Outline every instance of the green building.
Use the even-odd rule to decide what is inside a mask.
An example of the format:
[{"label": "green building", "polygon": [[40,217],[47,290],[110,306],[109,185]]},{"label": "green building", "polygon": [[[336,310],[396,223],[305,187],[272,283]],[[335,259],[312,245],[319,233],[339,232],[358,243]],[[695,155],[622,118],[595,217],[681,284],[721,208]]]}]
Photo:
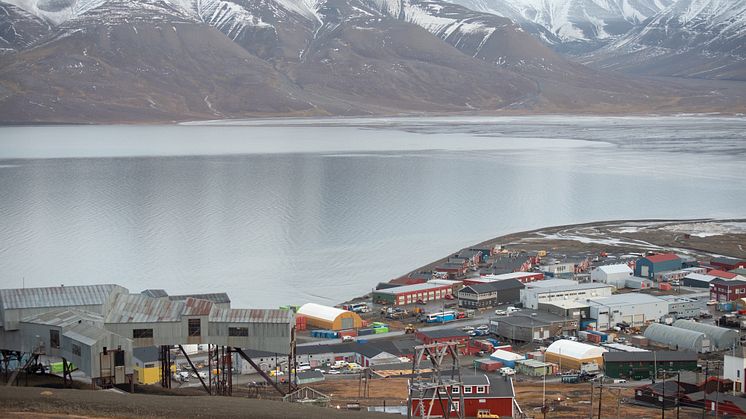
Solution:
[{"label": "green building", "polygon": [[668,371],[672,372],[681,371],[697,371],[697,354],[693,352],[681,351],[656,351],[654,352],[607,352],[603,354],[604,361],[605,375],[612,378],[618,378],[638,380],[644,379],[648,379],[654,376],[655,371]]}]

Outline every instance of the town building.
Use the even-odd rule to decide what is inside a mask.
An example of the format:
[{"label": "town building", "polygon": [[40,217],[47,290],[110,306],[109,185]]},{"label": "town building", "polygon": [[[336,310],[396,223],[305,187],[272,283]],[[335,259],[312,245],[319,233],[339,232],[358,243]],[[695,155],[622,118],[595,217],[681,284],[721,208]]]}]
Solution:
[{"label": "town building", "polygon": [[710,289],[710,281],[717,279],[716,277],[710,275],[698,273],[689,273],[683,278],[682,283],[684,286],[698,288],[705,288]]},{"label": "town building", "polygon": [[315,328],[334,330],[356,329],[362,327],[362,320],[358,314],[353,312],[333,307],[312,303],[307,303],[300,307],[296,314],[305,317],[307,326]]},{"label": "town building", "polygon": [[698,317],[701,309],[697,301],[686,297],[670,296],[661,296],[660,298],[668,302],[668,314],[677,319]]},{"label": "town building", "polygon": [[553,368],[551,364],[533,359],[526,359],[524,360],[519,360],[515,362],[515,368],[518,373],[536,377],[551,376],[553,371]]},{"label": "town building", "polygon": [[[211,299],[200,299],[189,296],[183,298],[170,298],[163,290],[149,290],[144,293],[132,294],[125,288],[112,284],[99,285],[13,289],[0,289],[0,349],[27,352],[53,357],[60,357],[74,364],[97,385],[134,383],[133,349],[153,346],[192,345],[208,344],[265,350],[289,349],[292,326],[296,323],[293,313],[287,310],[233,309],[225,306],[227,297],[221,294],[198,294]],[[148,361],[140,360],[143,369]]]},{"label": "town building", "polygon": [[662,272],[678,270],[682,269],[683,265],[682,259],[678,255],[671,253],[659,254],[643,257],[636,260],[634,272],[635,276],[657,280]]},{"label": "town building", "polygon": [[619,378],[639,380],[655,377],[656,372],[661,371],[697,371],[698,367],[697,363],[698,357],[697,353],[688,351],[656,351],[632,352],[610,351],[603,354],[604,362],[605,375],[612,378]]},{"label": "town building", "polygon": [[[463,395],[464,403],[463,409],[465,417],[476,417],[484,415],[495,415],[499,417],[514,417],[515,394],[512,381],[509,377],[497,377],[491,378],[486,375],[464,375],[462,379],[462,386],[448,386],[443,390],[451,393],[455,405],[451,406],[451,412],[457,412],[460,406],[458,405],[461,395]],[[424,404],[424,411],[435,417],[446,417],[446,412],[448,400],[445,396],[434,394],[435,389],[428,389],[422,398],[413,398],[412,403],[412,410],[413,416],[420,416],[420,403]]]},{"label": "town building", "polygon": [[434,272],[438,272],[445,273],[448,278],[453,279],[459,278],[464,276],[468,270],[468,266],[466,263],[450,262],[446,262],[437,265],[433,268]]},{"label": "town building", "polygon": [[372,299],[374,303],[393,305],[399,306],[404,305],[413,304],[419,301],[425,302],[439,300],[446,298],[453,295],[453,289],[451,285],[425,283],[421,284],[417,284],[373,291],[372,295]]},{"label": "town building", "polygon": [[612,265],[606,265],[597,267],[591,271],[591,281],[611,285],[618,289],[625,288],[626,286],[626,282],[633,274],[633,270],[626,264],[616,264]]},{"label": "town building", "polygon": [[723,378],[733,381],[735,393],[742,394],[746,391],[746,347],[740,347],[732,352],[726,352],[724,356],[723,373]]},{"label": "town building", "polygon": [[715,413],[715,417],[724,413],[743,417],[746,416],[746,398],[740,397],[725,393],[717,392],[706,394],[700,391],[695,393],[687,394],[685,397],[689,405],[704,405],[704,410]]},{"label": "town building", "polygon": [[511,273],[497,274],[492,274],[484,275],[478,278],[468,278],[464,279],[464,284],[467,285],[474,283],[480,283],[512,279],[517,280],[525,284],[526,283],[538,281],[545,279],[545,275],[540,272],[509,272]]},{"label": "town building", "polygon": [[520,301],[520,290],[524,288],[524,284],[516,279],[503,280],[470,285],[466,286],[457,292],[460,307],[474,309],[488,307],[506,303],[515,303]]},{"label": "town building", "polygon": [[710,265],[724,271],[729,271],[740,268],[746,268],[746,259],[741,259],[726,257],[718,257],[714,258],[710,261]]},{"label": "town building", "polygon": [[687,395],[685,385],[674,380],[660,381],[650,384],[641,386],[635,388],[635,400],[656,406],[664,405],[663,407],[668,408],[676,406],[678,400],[680,400]]},{"label": "town building", "polygon": [[[134,377],[135,382],[139,384],[146,385],[158,383],[161,381],[161,366],[159,348],[154,346],[148,347],[134,348],[132,357]],[[170,367],[172,375],[177,369],[173,363]]]},{"label": "town building", "polygon": [[497,349],[490,354],[490,359],[500,362],[506,367],[515,368],[517,361],[521,361],[526,359],[525,356],[507,350]]},{"label": "town building", "polygon": [[746,297],[746,281],[740,280],[725,280],[717,278],[710,282],[710,299],[720,302],[725,302],[734,301],[744,297]]},{"label": "town building", "polygon": [[543,311],[565,318],[571,318],[577,320],[584,320],[590,318],[590,307],[587,303],[576,301],[567,300],[565,301],[555,301],[548,303],[539,303],[539,310]]},{"label": "town building", "polygon": [[650,322],[657,321],[662,317],[668,314],[668,302],[659,298],[650,295],[637,293],[629,293],[597,298],[591,298],[587,301],[590,307],[590,317],[596,320],[598,330],[608,330],[614,327],[619,323],[625,323],[631,326],[638,327],[642,326]]},{"label": "town building", "polygon": [[707,272],[707,274],[713,276],[718,279],[727,280],[746,280],[744,277],[732,272],[727,272],[722,270],[712,269]]},{"label": "town building", "polygon": [[603,364],[603,354],[608,351],[601,347],[565,339],[554,341],[546,350],[544,356],[544,361],[558,364],[561,370],[565,370],[570,369],[579,370],[583,364],[596,363],[600,368]]},{"label": "town building", "polygon": [[713,350],[730,350],[738,346],[740,335],[738,330],[715,326],[709,324],[696,322],[691,320],[686,320],[682,319],[674,322],[673,327],[681,328],[698,332],[705,334],[710,341],[712,351]]},{"label": "town building", "polygon": [[626,288],[635,289],[647,289],[654,288],[655,284],[653,281],[647,278],[643,278],[634,276],[627,279],[626,282]]},{"label": "town building", "polygon": [[690,351],[700,353],[707,353],[711,351],[711,344],[709,339],[704,333],[670,326],[657,323],[653,323],[648,326],[644,332],[644,336],[650,341],[667,347],[672,350]]},{"label": "town building", "polygon": [[566,333],[571,334],[578,330],[578,320],[559,316],[547,312],[539,311],[524,310],[505,316],[490,319],[490,332],[507,339],[514,341],[529,342],[535,340],[541,340]]},{"label": "town building", "polygon": [[540,303],[549,303],[557,301],[584,301],[591,298],[602,297],[611,295],[614,287],[606,284],[592,283],[588,283],[580,284],[574,281],[559,279],[528,283],[521,293],[521,302],[525,308],[537,309]]},{"label": "town building", "polygon": [[538,267],[539,271],[543,272],[547,276],[558,278],[572,278],[575,272],[575,262],[568,262],[553,261],[542,264]]}]

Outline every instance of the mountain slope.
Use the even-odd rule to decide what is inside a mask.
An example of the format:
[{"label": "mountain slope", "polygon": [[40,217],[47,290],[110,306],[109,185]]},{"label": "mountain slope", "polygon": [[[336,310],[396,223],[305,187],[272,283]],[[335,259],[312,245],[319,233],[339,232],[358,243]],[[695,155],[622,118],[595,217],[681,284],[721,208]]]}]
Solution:
[{"label": "mountain slope", "polygon": [[486,12],[511,19],[546,43],[563,52],[592,50],[628,32],[641,22],[673,3],[676,0],[448,0],[474,10]]},{"label": "mountain slope", "polygon": [[46,21],[11,4],[0,2],[0,54],[15,52],[19,50],[25,49],[48,34],[51,29],[50,25]]},{"label": "mountain slope", "polygon": [[262,114],[294,114],[315,111],[297,87],[265,62],[253,56],[217,31],[164,2],[136,2],[125,0],[107,1],[107,6],[91,9],[59,25],[55,37],[35,47],[12,56],[12,61],[0,67],[0,109],[5,121],[142,121]]},{"label": "mountain slope", "polygon": [[648,20],[644,24],[608,46],[584,57],[583,61],[600,68],[650,75],[667,75],[687,77],[746,80],[746,2],[726,0],[681,0]]}]

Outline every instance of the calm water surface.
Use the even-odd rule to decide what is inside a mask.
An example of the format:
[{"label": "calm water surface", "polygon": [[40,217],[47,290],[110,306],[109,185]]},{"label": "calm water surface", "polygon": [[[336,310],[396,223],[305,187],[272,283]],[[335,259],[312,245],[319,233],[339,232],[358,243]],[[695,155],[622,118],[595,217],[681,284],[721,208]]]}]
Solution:
[{"label": "calm water surface", "polygon": [[134,292],[147,288],[163,288],[172,293],[228,291],[236,306],[266,307],[311,301],[331,304],[366,292],[376,285],[465,246],[502,234],[545,226],[607,219],[648,218],[746,217],[746,119],[725,118],[617,118],[527,117],[523,118],[426,118],[260,121],[148,127],[114,126],[0,127],[0,284],[4,287],[67,285],[95,283],[120,283]]}]

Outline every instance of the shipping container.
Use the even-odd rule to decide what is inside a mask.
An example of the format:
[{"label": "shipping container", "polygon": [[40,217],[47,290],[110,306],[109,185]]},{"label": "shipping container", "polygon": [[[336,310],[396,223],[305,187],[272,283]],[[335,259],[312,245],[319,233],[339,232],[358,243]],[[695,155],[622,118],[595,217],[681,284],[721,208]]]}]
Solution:
[{"label": "shipping container", "polygon": [[349,329],[347,330],[340,331],[339,330],[338,335],[340,338],[347,336],[349,336],[354,337],[358,335],[357,331],[353,329]]},{"label": "shipping container", "polygon": [[588,333],[587,336],[587,340],[588,342],[597,343],[601,343],[601,336],[592,333]]},{"label": "shipping container", "polygon": [[374,330],[369,328],[365,328],[367,329],[358,329],[358,336],[364,336],[374,334]]},{"label": "shipping container", "polygon": [[718,310],[721,311],[725,312],[729,312],[733,310],[733,306],[732,302],[721,302],[719,303],[718,304]]},{"label": "shipping container", "polygon": [[638,346],[648,346],[649,344],[649,339],[642,335],[633,335],[628,338],[630,344]]},{"label": "shipping container", "polygon": [[594,320],[582,320],[580,323],[580,329],[583,330],[595,329],[596,325],[596,321]]},{"label": "shipping container", "polygon": [[671,290],[672,289],[672,285],[669,283],[665,282],[661,282],[658,284],[658,288],[663,291]]}]

